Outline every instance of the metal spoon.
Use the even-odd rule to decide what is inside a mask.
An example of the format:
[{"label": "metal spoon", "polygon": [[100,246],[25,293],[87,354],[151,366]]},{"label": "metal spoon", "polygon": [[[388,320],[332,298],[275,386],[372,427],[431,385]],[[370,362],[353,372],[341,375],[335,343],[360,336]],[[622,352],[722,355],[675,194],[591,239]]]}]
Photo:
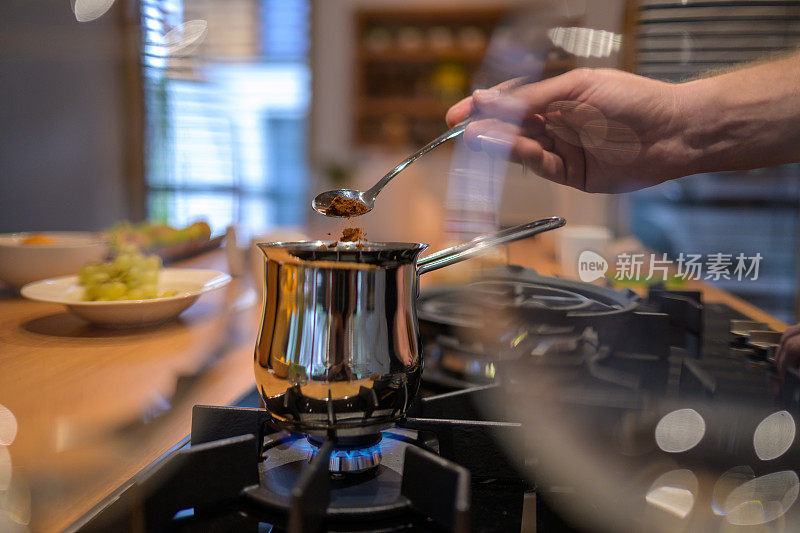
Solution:
[{"label": "metal spoon", "polygon": [[468,119],[457,124],[401,162],[378,181],[373,187],[366,191],[361,191],[353,189],[342,189],[326,191],[316,196],[312,202],[312,208],[321,214],[328,216],[337,216],[339,215],[328,214],[327,210],[335,198],[357,200],[366,210],[361,214],[365,214],[373,209],[376,197],[381,191],[392,179],[409,165],[443,143],[462,134],[471,120]]}]

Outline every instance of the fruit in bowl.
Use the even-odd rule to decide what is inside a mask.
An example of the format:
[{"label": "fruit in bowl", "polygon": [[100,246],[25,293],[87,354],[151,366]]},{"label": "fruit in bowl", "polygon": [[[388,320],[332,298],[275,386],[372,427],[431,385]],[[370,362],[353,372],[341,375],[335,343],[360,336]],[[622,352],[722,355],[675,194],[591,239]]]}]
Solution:
[{"label": "fruit in bowl", "polygon": [[162,249],[193,243],[208,242],[211,236],[210,226],[204,221],[198,221],[186,227],[179,229],[165,224],[145,222],[136,224],[122,222],[114,226],[109,232],[111,241],[116,247],[128,244],[133,244],[144,250],[159,253]]},{"label": "fruit in bowl", "polygon": [[0,234],[0,280],[16,289],[30,282],[48,278],[76,273],[84,265],[90,262],[104,259],[110,247],[102,235],[86,232],[55,232],[48,232]]},{"label": "fruit in bowl", "polygon": [[[212,270],[185,268],[164,268],[159,275],[159,282],[156,287],[157,297],[137,299],[130,292],[137,289],[127,289],[124,281],[112,281],[113,286],[105,287],[111,291],[95,300],[87,300],[87,289],[76,275],[65,276],[38,281],[28,284],[21,289],[21,294],[28,299],[63,305],[73,314],[97,326],[119,328],[143,327],[161,323],[176,317],[189,307],[203,294],[223,287],[229,283],[232,278],[227,274]],[[122,299],[110,299],[121,295]]]},{"label": "fruit in bowl", "polygon": [[81,268],[78,274],[79,283],[85,288],[83,300],[91,301],[138,300],[175,296],[174,290],[158,291],[159,275],[162,265],[162,259],[156,255],[143,255],[136,246],[128,244],[121,247],[114,259],[110,261],[89,263]]}]

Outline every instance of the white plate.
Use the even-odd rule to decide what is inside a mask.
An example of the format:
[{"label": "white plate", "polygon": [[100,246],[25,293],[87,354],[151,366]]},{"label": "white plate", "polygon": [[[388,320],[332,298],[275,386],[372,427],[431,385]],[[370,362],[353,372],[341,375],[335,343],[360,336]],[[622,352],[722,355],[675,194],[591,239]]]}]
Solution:
[{"label": "white plate", "polygon": [[196,301],[201,294],[220,288],[228,284],[231,279],[230,275],[215,270],[171,268],[164,268],[160,273],[158,289],[160,293],[167,290],[173,290],[177,292],[175,296],[138,300],[100,301],[83,301],[84,288],[78,284],[78,276],[67,276],[39,281],[25,285],[21,290],[21,294],[28,299],[63,304],[74,314],[96,325],[107,327],[140,327],[159,323],[176,317]]}]

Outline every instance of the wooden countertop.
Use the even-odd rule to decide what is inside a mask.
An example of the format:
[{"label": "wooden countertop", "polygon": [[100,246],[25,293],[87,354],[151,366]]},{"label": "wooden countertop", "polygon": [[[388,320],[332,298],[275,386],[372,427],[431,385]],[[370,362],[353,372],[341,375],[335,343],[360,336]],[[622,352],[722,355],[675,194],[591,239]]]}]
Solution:
[{"label": "wooden countertop", "polygon": [[[164,325],[132,330],[107,330],[89,326],[58,305],[25,300],[7,291],[0,291],[0,404],[12,411],[19,428],[9,447],[11,478],[6,498],[0,498],[6,514],[21,523],[29,519],[31,531],[55,531],[65,528],[126,480],[173,446],[190,431],[191,407],[196,404],[227,405],[253,387],[252,355],[261,307],[248,275],[234,280],[227,288],[205,295],[177,320]],[[558,267],[547,248],[534,240],[509,246],[509,260],[550,276],[558,273]],[[706,301],[723,301],[747,315],[782,331],[786,325],[743,301],[713,287],[702,285]],[[218,250],[179,265],[227,270],[224,251]],[[0,484],[8,469],[0,456]],[[0,511],[0,531],[5,519]]]},{"label": "wooden countertop", "polygon": [[[66,527],[123,482],[162,454],[190,431],[191,407],[195,404],[229,404],[254,385],[252,359],[260,303],[248,277],[235,280],[224,289],[205,295],[178,319],[162,325],[139,329],[115,330],[95,328],[68,313],[63,306],[26,300],[9,292],[0,292],[0,403],[15,415],[18,427],[16,438],[7,449],[11,458],[12,488],[20,497],[11,500],[21,522],[32,510],[31,531],[57,531]],[[227,270],[225,254],[220,250],[183,262],[181,266]],[[179,378],[183,378],[181,388],[175,393]],[[4,466],[0,457],[0,479]]]}]

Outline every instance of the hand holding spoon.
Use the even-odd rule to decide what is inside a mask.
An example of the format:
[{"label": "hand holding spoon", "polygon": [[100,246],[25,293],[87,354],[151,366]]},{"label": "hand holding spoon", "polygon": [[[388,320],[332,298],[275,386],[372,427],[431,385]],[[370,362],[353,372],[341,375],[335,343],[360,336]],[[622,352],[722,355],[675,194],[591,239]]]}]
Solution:
[{"label": "hand holding spoon", "polygon": [[[409,165],[443,143],[462,134],[470,121],[469,119],[457,124],[401,162],[378,181],[373,187],[366,191],[361,191],[353,189],[342,189],[326,191],[316,196],[312,202],[312,208],[323,215],[337,217],[362,215],[372,210],[377,196],[381,191],[392,179]],[[345,213],[338,209],[338,205],[347,205],[349,213]],[[337,198],[337,203],[332,210],[332,205]]]}]

